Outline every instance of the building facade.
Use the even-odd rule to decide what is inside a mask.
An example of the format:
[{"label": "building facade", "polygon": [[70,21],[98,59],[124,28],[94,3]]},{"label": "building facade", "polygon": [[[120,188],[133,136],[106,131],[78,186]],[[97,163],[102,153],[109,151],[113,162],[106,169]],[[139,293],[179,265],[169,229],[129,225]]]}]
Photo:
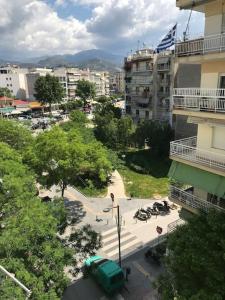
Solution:
[{"label": "building facade", "polygon": [[65,91],[65,96],[64,101],[73,100],[76,98],[76,94],[77,82],[83,79],[91,82],[95,84],[96,88],[96,96],[109,96],[109,72],[97,72],[88,70],[81,70],[77,68],[68,68],[62,67],[53,69],[43,68],[22,69],[22,68],[15,66],[9,66],[5,67],[0,67],[0,87],[7,87],[11,91],[12,95],[19,99],[35,100],[35,90],[34,88],[36,80],[41,76],[45,76],[47,74],[53,75],[57,77],[62,85]]},{"label": "building facade", "polygon": [[177,6],[182,9],[190,9],[192,8],[205,14],[205,33],[204,37],[177,43],[175,49],[176,59],[181,64],[201,64],[201,80],[199,88],[191,86],[184,88],[175,88],[173,92],[174,115],[186,117],[189,122],[197,125],[197,135],[185,139],[177,140],[171,143],[170,156],[173,161],[169,175],[176,183],[170,187],[170,199],[179,204],[185,209],[193,213],[197,213],[200,210],[207,212],[212,208],[221,211],[225,211],[225,25],[225,4],[223,0],[199,1],[177,0]]},{"label": "building facade", "polygon": [[125,60],[124,64],[125,76],[125,94],[126,110],[126,114],[130,114],[134,121],[138,121],[144,119],[151,120],[153,116],[153,75],[154,59],[154,55],[153,50],[149,49],[143,49],[138,51],[137,51],[132,55],[128,56]]},{"label": "building facade", "polygon": [[15,66],[11,67],[10,66],[6,67],[1,67],[0,70],[0,87],[8,88],[12,94],[16,97],[21,99],[25,99],[26,97],[26,73],[29,71],[26,69],[22,69]]},{"label": "building facade", "polygon": [[115,72],[110,74],[110,94],[124,94],[125,90],[125,81],[124,79],[125,75],[124,71],[118,71],[120,72]]},{"label": "building facade", "polygon": [[154,51],[150,49],[143,49],[136,52],[125,59],[124,67],[125,73],[125,89],[126,109],[126,113],[131,115],[134,121],[147,120],[153,120],[166,121],[171,123],[172,119],[171,93],[171,89],[173,82],[173,53],[169,51],[159,54],[154,53]]}]

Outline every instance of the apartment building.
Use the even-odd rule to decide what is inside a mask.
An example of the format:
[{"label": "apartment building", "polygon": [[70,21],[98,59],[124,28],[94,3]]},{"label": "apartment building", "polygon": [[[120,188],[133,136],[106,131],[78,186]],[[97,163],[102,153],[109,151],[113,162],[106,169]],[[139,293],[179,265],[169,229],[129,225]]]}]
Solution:
[{"label": "apartment building", "polygon": [[46,76],[46,74],[51,74],[52,76],[52,69],[46,68],[33,68],[28,70],[27,69],[26,76],[26,94],[25,98],[20,98],[23,99],[32,100],[32,101],[36,100],[35,95],[35,88],[34,88],[36,80],[41,76]]},{"label": "apartment building", "polygon": [[133,54],[125,58],[124,66],[125,74],[125,93],[126,109],[126,113],[130,115],[137,122],[144,119],[150,120],[153,116],[153,70],[155,58],[153,50],[149,49],[143,49],[137,51]]},{"label": "apartment building", "polygon": [[162,121],[172,122],[171,89],[173,82],[173,53],[169,51],[160,54],[156,54],[153,49],[142,49],[127,57],[124,64],[125,75],[125,79],[126,113],[131,115],[134,121],[147,120],[153,120],[151,119]]},{"label": "apartment building", "polygon": [[156,61],[154,67],[154,72],[155,76],[152,78],[154,79],[153,84],[155,92],[154,95],[154,105],[153,116],[154,120],[165,121],[169,121],[172,125],[172,114],[171,95],[171,91],[173,83],[173,79],[174,57],[172,51],[166,51],[156,55]]},{"label": "apartment building", "polygon": [[91,71],[89,76],[89,80],[93,83],[95,84],[96,88],[96,95],[97,97],[102,96],[109,96],[110,92],[109,81],[109,73],[107,72],[101,72]]},{"label": "apartment building", "polygon": [[189,122],[197,125],[197,136],[193,136],[185,139],[177,140],[171,143],[170,156],[173,161],[169,175],[176,183],[170,187],[170,199],[192,213],[197,213],[200,209],[207,213],[212,208],[221,211],[225,211],[225,3],[221,0],[203,0],[199,1],[183,0],[176,0],[177,6],[181,9],[191,9],[201,12],[205,14],[205,30],[204,37],[186,40],[175,45],[175,52],[177,61],[182,64],[201,64],[201,81],[199,89],[191,86],[184,88],[175,88],[173,92],[173,97],[174,107],[173,114],[177,116],[183,116],[187,117]]},{"label": "apartment building", "polygon": [[110,82],[110,94],[123,94],[125,91],[125,83],[124,79],[125,75],[124,71],[120,71],[112,73],[111,72],[109,80]]},{"label": "apartment building", "polygon": [[0,87],[8,88],[12,94],[13,95],[18,98],[25,99],[26,97],[26,73],[29,71],[26,69],[19,68],[16,66],[8,66],[6,67],[1,67],[0,70]]}]

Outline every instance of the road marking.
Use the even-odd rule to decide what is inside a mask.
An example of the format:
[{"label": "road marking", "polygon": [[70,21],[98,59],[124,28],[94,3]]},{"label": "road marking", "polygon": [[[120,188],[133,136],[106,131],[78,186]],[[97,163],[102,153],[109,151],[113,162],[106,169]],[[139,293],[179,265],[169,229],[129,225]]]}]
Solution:
[{"label": "road marking", "polygon": [[117,227],[115,227],[113,228],[108,230],[101,233],[102,237],[104,237],[111,234],[111,233],[116,232],[117,232]]},{"label": "road marking", "polygon": [[[103,247],[103,250],[104,252],[109,250],[110,249],[116,247],[114,246],[118,246],[118,240],[115,240],[117,241],[111,243],[108,245]],[[123,238],[121,238],[121,244],[126,241],[131,239],[135,239],[135,237],[130,234],[131,235],[128,235]]]},{"label": "road marking", "polygon": [[[130,242],[125,244],[126,245],[121,246],[121,251],[125,250],[131,247],[136,245],[140,245],[140,243],[138,239],[136,239]],[[117,254],[118,254],[118,249],[116,249],[108,253],[107,254],[108,257],[111,257]]]},{"label": "road marking", "polygon": [[133,261],[132,263],[137,270],[139,271],[147,278],[152,282],[151,278],[151,274],[144,269],[137,261]]}]

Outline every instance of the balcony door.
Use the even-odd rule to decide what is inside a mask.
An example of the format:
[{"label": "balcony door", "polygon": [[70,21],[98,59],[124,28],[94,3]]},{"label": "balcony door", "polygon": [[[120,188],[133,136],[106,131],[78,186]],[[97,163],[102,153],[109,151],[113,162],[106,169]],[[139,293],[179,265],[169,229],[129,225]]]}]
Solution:
[{"label": "balcony door", "polygon": [[221,89],[225,89],[225,75],[221,75],[223,76],[220,76],[219,88]]}]

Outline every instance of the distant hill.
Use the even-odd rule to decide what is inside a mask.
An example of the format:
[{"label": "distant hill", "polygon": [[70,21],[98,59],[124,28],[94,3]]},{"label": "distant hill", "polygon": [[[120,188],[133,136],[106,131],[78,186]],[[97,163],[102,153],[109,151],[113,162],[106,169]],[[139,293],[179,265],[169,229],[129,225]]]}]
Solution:
[{"label": "distant hill", "polygon": [[[101,70],[113,71],[117,71],[121,69],[123,62],[123,57],[119,55],[115,55],[106,51],[98,49],[88,50],[79,52],[75,54],[58,55],[29,58],[25,58],[19,62],[15,62],[19,65],[23,67],[52,67],[67,66],[83,68],[88,68],[92,70],[103,71]],[[3,64],[7,62],[0,59],[0,64]]]},{"label": "distant hill", "polygon": [[55,67],[62,66],[75,66],[83,68],[88,68],[96,70],[102,70],[115,71],[121,68],[122,64],[123,58],[122,56],[116,55],[106,52],[102,50],[98,50],[92,49],[94,50],[90,50],[79,52],[73,55],[57,55],[41,59],[38,63],[39,66]]}]

